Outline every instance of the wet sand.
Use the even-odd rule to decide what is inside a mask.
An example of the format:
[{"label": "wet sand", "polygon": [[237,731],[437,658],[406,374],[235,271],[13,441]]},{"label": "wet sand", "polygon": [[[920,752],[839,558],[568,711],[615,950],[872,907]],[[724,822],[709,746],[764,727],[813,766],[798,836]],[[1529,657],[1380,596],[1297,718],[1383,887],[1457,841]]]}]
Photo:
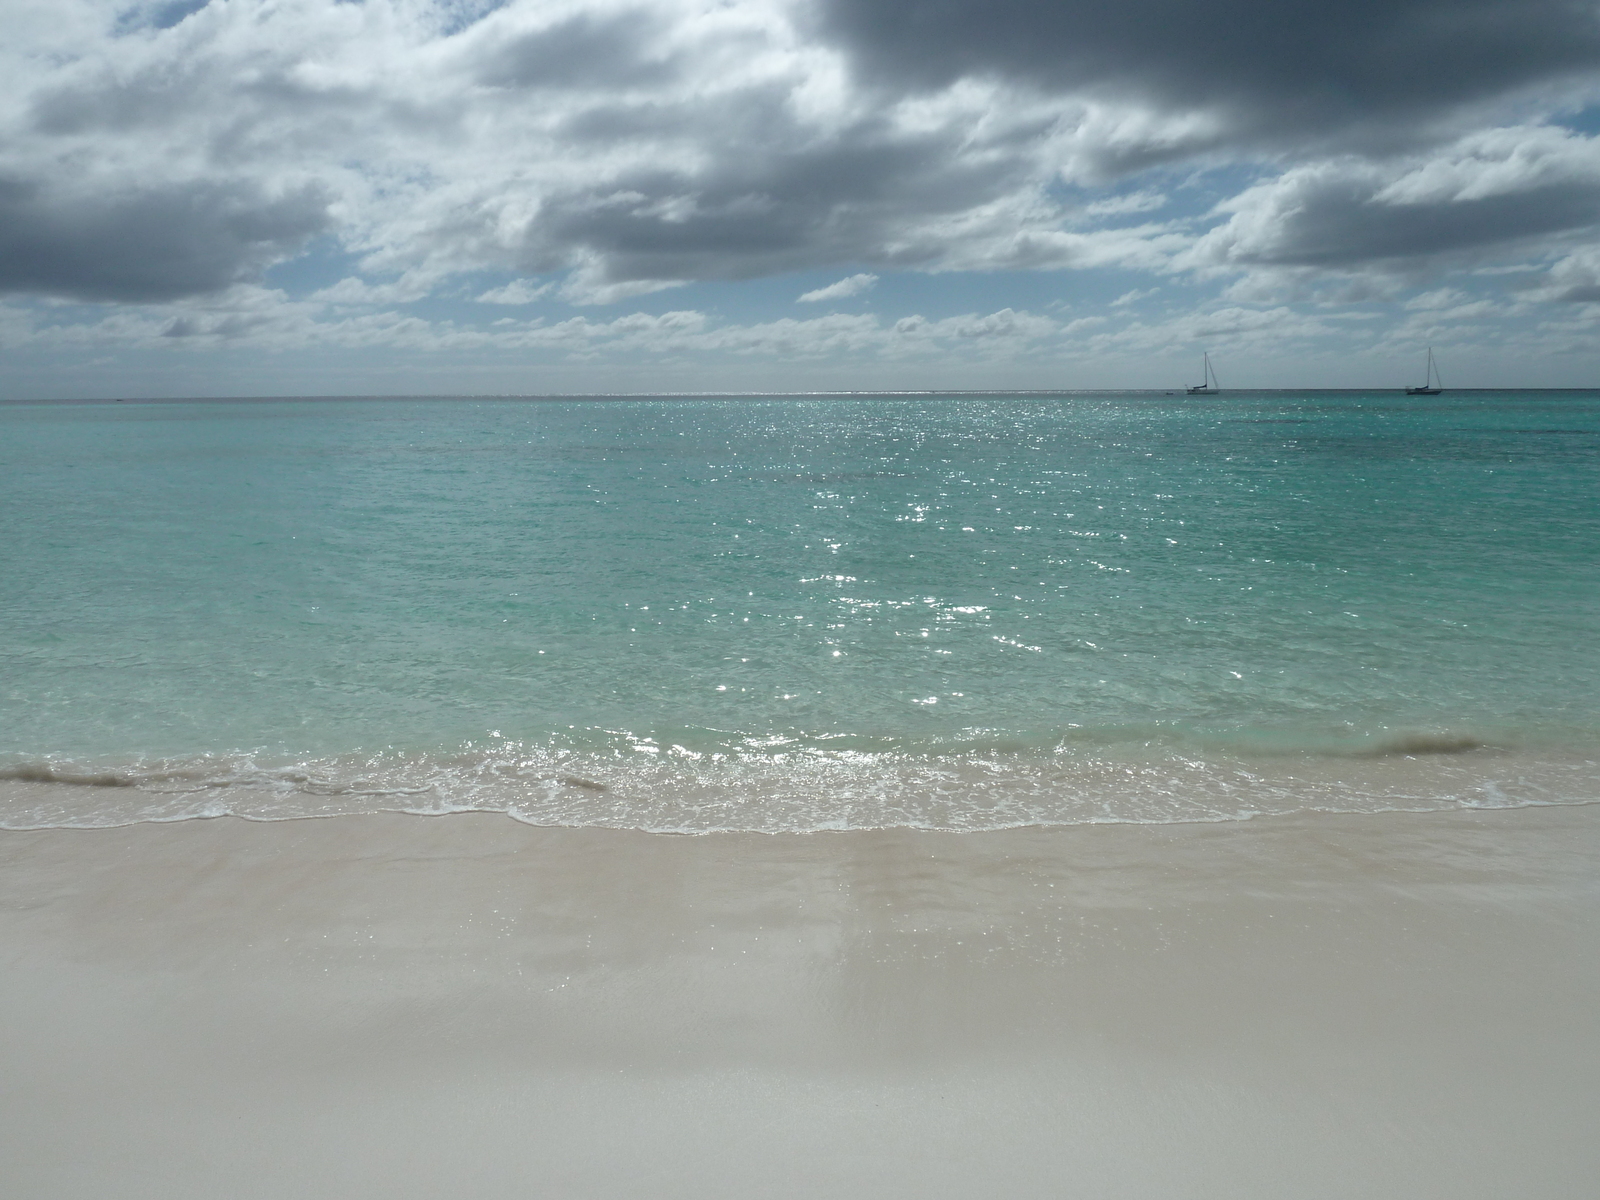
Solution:
[{"label": "wet sand", "polygon": [[830,1197],[1590,1197],[1600,1160],[1600,806],[1405,815],[1310,815],[1214,825],[1108,826],[945,834],[902,831],[689,837],[529,827],[496,815],[370,816],[264,823],[228,818],[116,829],[0,832],[0,1175],[15,1198]]}]

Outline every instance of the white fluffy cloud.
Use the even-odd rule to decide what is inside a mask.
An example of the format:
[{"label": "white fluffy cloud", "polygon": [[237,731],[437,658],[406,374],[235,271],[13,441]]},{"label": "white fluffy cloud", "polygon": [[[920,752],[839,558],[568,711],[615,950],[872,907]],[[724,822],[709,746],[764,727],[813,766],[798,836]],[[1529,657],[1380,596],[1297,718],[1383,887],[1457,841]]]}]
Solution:
[{"label": "white fluffy cloud", "polygon": [[879,276],[869,273],[859,273],[842,279],[830,285],[803,293],[797,298],[797,302],[812,303],[851,297],[871,289],[878,281]]},{"label": "white fluffy cloud", "polygon": [[530,304],[549,293],[554,285],[548,282],[541,285],[531,285],[527,280],[519,279],[501,287],[487,290],[476,297],[478,303],[518,306]]}]

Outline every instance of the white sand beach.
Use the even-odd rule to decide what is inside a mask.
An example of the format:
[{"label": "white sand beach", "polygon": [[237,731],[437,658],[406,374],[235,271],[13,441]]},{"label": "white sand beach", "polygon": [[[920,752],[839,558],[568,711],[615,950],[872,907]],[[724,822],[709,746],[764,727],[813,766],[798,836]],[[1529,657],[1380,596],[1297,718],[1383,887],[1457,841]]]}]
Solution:
[{"label": "white sand beach", "polygon": [[1209,825],[1071,827],[968,834],[897,831],[685,837],[527,826],[493,815],[383,815],[262,823],[236,819],[0,834],[0,1177],[18,1200],[247,1198],[976,1197],[1591,1197],[1600,1170],[1600,806],[1420,814],[1308,815]]}]

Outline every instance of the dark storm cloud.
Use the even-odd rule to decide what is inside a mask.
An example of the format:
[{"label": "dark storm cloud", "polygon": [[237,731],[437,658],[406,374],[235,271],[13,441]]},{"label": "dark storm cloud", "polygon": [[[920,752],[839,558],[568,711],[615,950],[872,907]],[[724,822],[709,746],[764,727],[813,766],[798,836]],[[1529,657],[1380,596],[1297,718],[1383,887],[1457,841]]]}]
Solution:
[{"label": "dark storm cloud", "polygon": [[916,222],[966,210],[1022,183],[1017,169],[997,171],[992,163],[964,162],[949,135],[899,136],[871,121],[822,145],[804,146],[773,108],[770,123],[756,129],[743,122],[723,121],[724,143],[744,151],[721,159],[710,172],[636,171],[613,177],[605,187],[553,198],[530,228],[526,266],[548,270],[576,245],[605,262],[603,280],[745,278],[863,256],[908,267],[936,258],[940,248],[904,235]]},{"label": "dark storm cloud", "polygon": [[1369,190],[1350,185],[1328,189],[1279,217],[1269,238],[1241,245],[1230,257],[1232,263],[1346,268],[1380,260],[1419,259],[1591,227],[1600,221],[1600,185],[1570,183],[1518,193],[1444,203],[1395,205],[1374,203]]},{"label": "dark storm cloud", "polygon": [[1289,169],[1226,202],[1230,218],[1199,241],[1192,261],[1238,268],[1281,267],[1344,271],[1362,267],[1401,272],[1433,264],[1459,263],[1501,250],[1538,243],[1551,247],[1593,239],[1600,222],[1600,143],[1546,125],[1479,132],[1423,155],[1392,162],[1372,162],[1349,156]]},{"label": "dark storm cloud", "polygon": [[317,188],[306,187],[272,198],[249,186],[205,183],[154,187],[115,196],[60,197],[33,183],[0,179],[0,291],[33,293],[88,300],[158,301],[218,290],[255,274],[263,265],[297,250],[309,237],[327,227],[327,200]]},{"label": "dark storm cloud", "polygon": [[1167,109],[1221,108],[1239,132],[1309,133],[1367,125],[1369,134],[1404,138],[1405,128],[1372,129],[1374,122],[1413,121],[1450,108],[1600,67],[1600,21],[1595,4],[1550,0],[1187,0],[821,0],[821,29],[849,51],[863,80],[926,88],[939,88],[965,76],[989,76],[1067,92],[1090,88],[1148,99]]}]

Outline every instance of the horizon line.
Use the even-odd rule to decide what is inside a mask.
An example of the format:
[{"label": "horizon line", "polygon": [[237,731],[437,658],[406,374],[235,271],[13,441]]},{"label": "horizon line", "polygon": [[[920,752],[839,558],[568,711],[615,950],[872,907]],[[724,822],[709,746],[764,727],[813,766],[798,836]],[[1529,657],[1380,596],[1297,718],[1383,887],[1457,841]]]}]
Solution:
[{"label": "horizon line", "polygon": [[[1054,389],[880,389],[783,391],[727,390],[706,391],[431,393],[321,393],[317,394],[74,396],[0,398],[0,405],[49,404],[249,402],[291,401],[546,400],[754,399],[806,399],[896,397],[1028,397],[1118,395],[1187,396],[1185,388],[1058,388]],[[1201,401],[1225,394],[1269,395],[1276,394],[1406,394],[1403,386],[1381,387],[1285,387],[1225,388],[1198,396]],[[1600,385],[1589,387],[1511,386],[1446,388],[1439,394],[1528,392],[1547,393],[1583,393],[1600,391]]]}]

